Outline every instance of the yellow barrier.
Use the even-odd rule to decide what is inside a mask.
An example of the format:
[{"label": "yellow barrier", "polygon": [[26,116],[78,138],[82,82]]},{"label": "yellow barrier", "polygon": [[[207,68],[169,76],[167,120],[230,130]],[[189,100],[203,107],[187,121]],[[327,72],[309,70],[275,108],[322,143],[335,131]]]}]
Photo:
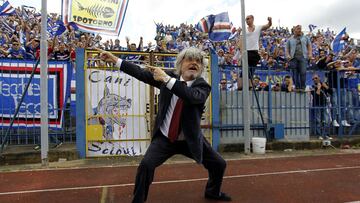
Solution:
[{"label": "yellow barrier", "polygon": [[[157,90],[127,75],[116,68],[100,61],[98,57],[98,52],[92,50],[88,50],[84,53],[88,60],[84,63],[85,75],[85,81],[86,129],[86,153],[88,157],[107,156],[131,156],[144,154],[151,140],[151,132],[157,110]],[[152,65],[160,66],[168,69],[172,68],[175,61],[165,61],[162,66],[159,59],[163,57],[173,57],[174,60],[177,54],[150,53],[140,52],[111,52],[120,57],[137,64],[142,64],[146,63]],[[204,135],[211,143],[212,139],[211,132],[211,95],[206,105],[206,111],[202,120],[202,123]],[[211,84],[211,77],[210,66],[204,71],[206,80]]]}]

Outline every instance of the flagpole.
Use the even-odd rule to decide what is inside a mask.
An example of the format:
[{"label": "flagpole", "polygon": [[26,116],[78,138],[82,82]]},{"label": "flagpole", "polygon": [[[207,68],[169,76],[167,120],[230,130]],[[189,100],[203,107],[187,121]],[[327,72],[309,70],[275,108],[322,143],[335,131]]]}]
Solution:
[{"label": "flagpole", "polygon": [[247,30],[245,23],[245,4],[244,0],[241,0],[241,5],[242,27],[242,31],[243,35],[242,40],[243,40],[242,44],[243,48],[242,59],[242,76],[243,86],[242,90],[243,94],[243,111],[244,133],[244,150],[245,154],[250,154],[250,115],[249,94],[249,81],[248,74],[249,76],[248,69],[248,56],[246,42],[246,28]]},{"label": "flagpole", "polygon": [[47,51],[47,0],[42,0],[41,17],[41,30],[40,53],[40,67],[41,65],[40,74],[40,87],[41,91],[40,95],[41,117],[41,158],[43,166],[48,166],[48,150],[49,146],[48,137],[48,79],[47,81],[48,76],[48,72]]}]

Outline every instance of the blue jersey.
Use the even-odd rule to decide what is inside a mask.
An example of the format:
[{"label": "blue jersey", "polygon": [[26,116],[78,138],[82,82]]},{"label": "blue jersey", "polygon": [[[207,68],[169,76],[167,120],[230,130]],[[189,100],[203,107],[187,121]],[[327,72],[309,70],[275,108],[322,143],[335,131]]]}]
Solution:
[{"label": "blue jersey", "polygon": [[21,47],[20,49],[16,50],[12,48],[11,47],[8,51],[12,59],[13,58],[25,58],[26,54],[26,51]]},{"label": "blue jersey", "polygon": [[36,58],[36,54],[38,48],[39,50],[39,47],[35,48],[31,47],[33,46],[31,45],[27,47],[26,46],[26,50],[28,58],[34,59]]}]

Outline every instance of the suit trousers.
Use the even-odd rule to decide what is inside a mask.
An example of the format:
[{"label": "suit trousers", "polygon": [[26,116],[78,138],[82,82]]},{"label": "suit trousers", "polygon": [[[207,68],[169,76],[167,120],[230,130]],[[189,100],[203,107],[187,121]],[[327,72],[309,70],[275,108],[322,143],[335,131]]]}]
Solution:
[{"label": "suit trousers", "polygon": [[[155,169],[167,160],[167,159],[176,154],[182,154],[190,158],[193,158],[186,141],[176,141],[172,144],[169,139],[160,133],[157,133],[154,137],[145,154],[143,159],[138,167],[135,182],[134,194],[133,203],[141,203],[146,201],[148,193],[149,187],[153,180]],[[205,189],[205,193],[210,194],[219,195],[224,173],[226,166],[226,162],[210,145],[204,138],[203,151],[203,161],[202,163],[208,171],[209,176],[207,184]]]}]

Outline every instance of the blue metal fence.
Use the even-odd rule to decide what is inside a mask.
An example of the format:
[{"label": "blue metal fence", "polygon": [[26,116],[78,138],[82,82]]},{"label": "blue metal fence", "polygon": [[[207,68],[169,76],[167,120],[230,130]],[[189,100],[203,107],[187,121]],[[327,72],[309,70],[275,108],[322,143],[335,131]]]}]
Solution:
[{"label": "blue metal fence", "polygon": [[[331,136],[348,136],[357,133],[360,122],[360,113],[359,90],[358,86],[359,80],[359,74],[352,72],[349,78],[344,71],[331,70],[308,70],[306,83],[307,87],[305,90],[295,90],[288,92],[284,86],[284,81],[287,76],[293,77],[292,73],[288,70],[269,70],[256,68],[250,90],[250,100],[251,116],[250,118],[251,136],[265,136],[270,140],[274,139],[290,141],[305,141],[310,139],[310,136],[320,137]],[[241,67],[235,66],[219,66],[218,75],[220,83],[217,88],[220,92],[220,119],[221,143],[244,142],[242,113],[243,109],[243,93],[241,83]],[[318,104],[319,97],[314,95],[315,89],[315,82],[312,80],[314,75],[328,86],[329,92],[325,92],[324,104]],[[337,74],[336,80],[328,78],[333,74]]]}]

